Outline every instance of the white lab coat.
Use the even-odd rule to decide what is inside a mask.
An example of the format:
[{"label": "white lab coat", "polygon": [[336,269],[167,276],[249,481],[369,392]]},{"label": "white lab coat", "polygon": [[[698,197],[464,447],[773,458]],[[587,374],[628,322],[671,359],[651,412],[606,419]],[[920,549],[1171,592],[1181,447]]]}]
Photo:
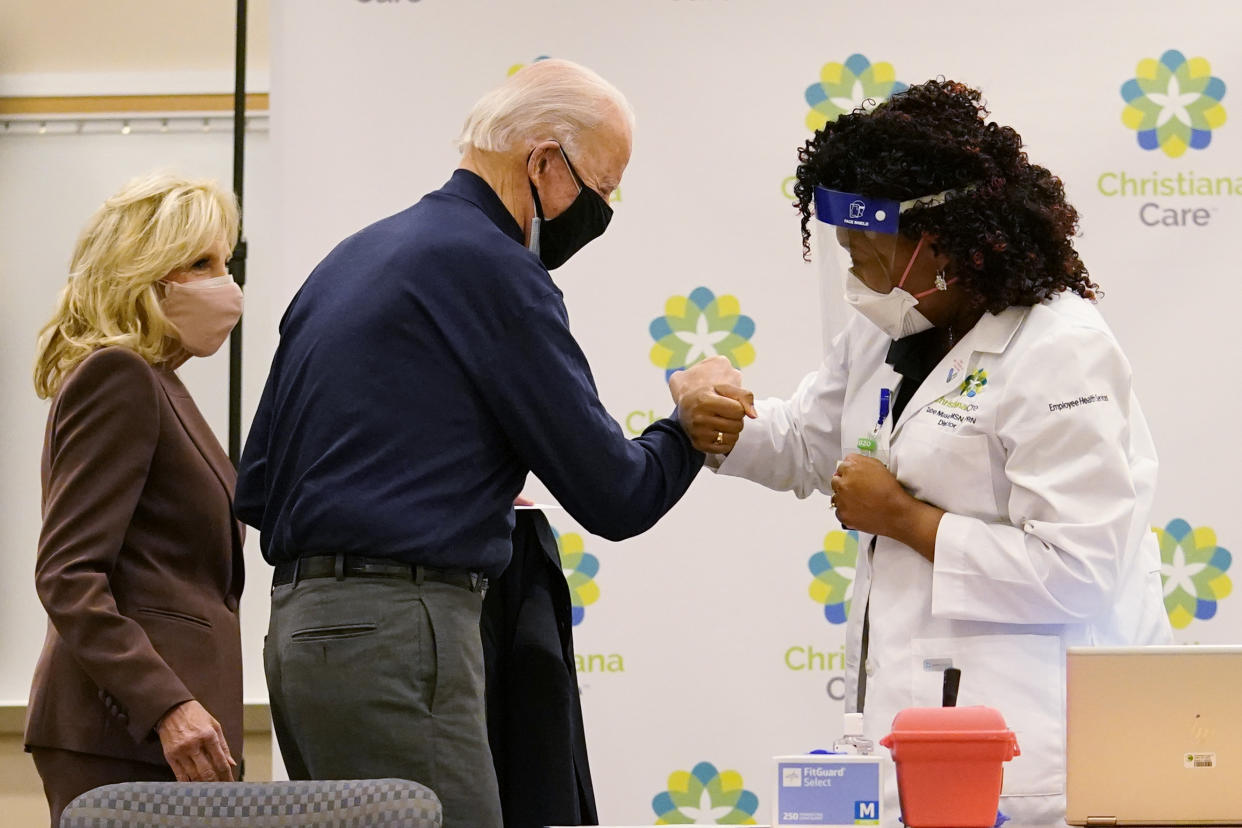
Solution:
[{"label": "white lab coat", "polygon": [[[1159,550],[1148,524],[1158,462],[1145,420],[1133,394],[1130,366],[1094,305],[1070,293],[1040,305],[985,315],[926,378],[894,425],[891,416],[881,436],[888,441],[890,470],[913,496],[947,511],[938,528],[934,564],[892,538],[862,536],[846,635],[847,707],[856,697],[864,613],[870,603],[865,712],[866,734],[875,740],[888,733],[895,713],[908,706],[939,706],[944,667],[952,664],[963,671],[959,705],[986,704],[999,710],[1017,735],[1022,755],[1006,765],[1001,809],[1018,825],[1064,825],[1065,650],[1067,646],[1166,643],[1173,639],[1162,599]],[[718,471],[806,497],[817,491],[828,495],[836,464],[877,421],[880,388],[895,389],[900,378],[884,360],[891,340],[854,311],[820,369],[806,377],[791,400],[765,400]],[[961,383],[982,370],[987,380],[968,397]],[[889,786],[887,823],[897,825],[897,794]]]}]

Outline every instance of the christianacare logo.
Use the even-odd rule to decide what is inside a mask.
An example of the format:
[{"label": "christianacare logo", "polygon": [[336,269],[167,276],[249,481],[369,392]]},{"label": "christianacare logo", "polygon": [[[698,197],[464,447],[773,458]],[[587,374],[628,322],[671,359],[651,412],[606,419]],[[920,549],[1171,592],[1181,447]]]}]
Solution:
[{"label": "christianacare logo", "polygon": [[841,115],[867,105],[874,105],[893,95],[908,88],[906,84],[897,81],[894,67],[888,62],[871,63],[867,57],[857,53],[848,57],[844,63],[830,62],[822,67],[819,81],[806,89],[805,98],[811,109],[806,118],[806,125],[813,130],[818,130]]},{"label": "christianacare logo", "polygon": [[654,797],[652,807],[657,817],[656,824],[756,824],[754,817],[759,805],[758,796],[743,787],[743,779],[736,770],[719,771],[711,762],[700,762],[690,771],[676,770],[668,778],[667,789]]},{"label": "christianacare logo", "polygon": [[575,627],[584,620],[586,607],[599,600],[600,590],[594,579],[599,569],[599,561],[595,556],[585,551],[583,539],[578,533],[561,534],[553,528],[553,533],[556,537],[561,564],[569,587],[572,611],[572,623]]},{"label": "christianacare logo", "polygon": [[824,537],[823,549],[811,556],[808,566],[814,578],[810,585],[809,593],[812,600],[823,605],[825,618],[832,624],[843,624],[847,620],[853,592],[858,554],[858,532],[854,530],[845,531],[833,530]]},{"label": "christianacare logo", "polygon": [[672,296],[666,302],[664,315],[652,321],[648,330],[655,341],[650,353],[651,362],[665,370],[666,379],[675,372],[712,356],[722,355],[728,358],[735,368],[743,368],[754,361],[755,352],[750,340],[756,330],[752,318],[742,315],[739,300],[731,295],[716,296],[708,287],[698,287],[687,296]]},{"label": "christianacare logo", "polygon": [[1219,601],[1229,596],[1232,590],[1232,582],[1226,573],[1233,559],[1229,551],[1218,545],[1215,530],[1205,526],[1192,528],[1186,520],[1174,519],[1163,528],[1154,528],[1160,545],[1164,601],[1172,626],[1178,629],[1185,629],[1195,620],[1205,621],[1214,617]]},{"label": "christianacare logo", "polygon": [[1212,131],[1225,124],[1226,114],[1221,102],[1227,88],[1221,79],[1212,75],[1210,63],[1203,57],[1187,58],[1178,50],[1167,50],[1159,59],[1145,58],[1139,61],[1134,76],[1121,86],[1121,95],[1127,104],[1121,116],[1125,126],[1136,131],[1139,146],[1148,151],[1159,149],[1171,158],[1181,157],[1188,149],[1202,150],[1210,144]]},{"label": "christianacare logo", "polygon": [[964,395],[968,397],[974,397],[981,393],[988,383],[988,376],[986,371],[982,369],[978,369],[965,377],[959,387],[959,395]]}]

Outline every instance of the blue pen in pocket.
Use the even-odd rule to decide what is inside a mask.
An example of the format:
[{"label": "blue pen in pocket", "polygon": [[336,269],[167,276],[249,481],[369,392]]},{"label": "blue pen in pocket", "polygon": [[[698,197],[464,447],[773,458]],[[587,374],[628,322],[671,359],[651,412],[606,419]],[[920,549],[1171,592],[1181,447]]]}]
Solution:
[{"label": "blue pen in pocket", "polygon": [[870,432],[860,437],[857,442],[857,448],[859,453],[864,456],[877,458],[886,465],[888,460],[887,451],[881,448],[881,430],[890,412],[891,396],[891,390],[887,388],[880,388],[879,411],[876,424]]}]

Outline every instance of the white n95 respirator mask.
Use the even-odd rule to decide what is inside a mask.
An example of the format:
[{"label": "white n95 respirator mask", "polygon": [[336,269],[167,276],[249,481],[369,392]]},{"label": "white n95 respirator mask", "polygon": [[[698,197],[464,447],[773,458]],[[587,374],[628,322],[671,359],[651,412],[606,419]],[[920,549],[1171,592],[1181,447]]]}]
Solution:
[{"label": "white n95 respirator mask", "polygon": [[892,339],[896,340],[931,329],[934,324],[916,308],[920,299],[937,291],[934,287],[913,296],[903,288],[914,260],[923,244],[921,237],[899,281],[887,294],[870,289],[853,271],[847,273],[843,292],[846,304],[852,307],[887,334]]}]

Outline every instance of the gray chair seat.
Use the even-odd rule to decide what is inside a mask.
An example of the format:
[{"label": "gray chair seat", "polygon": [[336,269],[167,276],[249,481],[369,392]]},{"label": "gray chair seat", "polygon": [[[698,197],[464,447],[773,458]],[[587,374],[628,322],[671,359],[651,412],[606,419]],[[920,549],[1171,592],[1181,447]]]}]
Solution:
[{"label": "gray chair seat", "polygon": [[269,828],[292,826],[302,828],[440,828],[442,820],[440,803],[434,792],[419,783],[397,779],[349,780],[208,783],[144,782],[112,784],[93,789],[74,799],[62,814],[61,828],[187,828],[201,826],[212,828]]}]

